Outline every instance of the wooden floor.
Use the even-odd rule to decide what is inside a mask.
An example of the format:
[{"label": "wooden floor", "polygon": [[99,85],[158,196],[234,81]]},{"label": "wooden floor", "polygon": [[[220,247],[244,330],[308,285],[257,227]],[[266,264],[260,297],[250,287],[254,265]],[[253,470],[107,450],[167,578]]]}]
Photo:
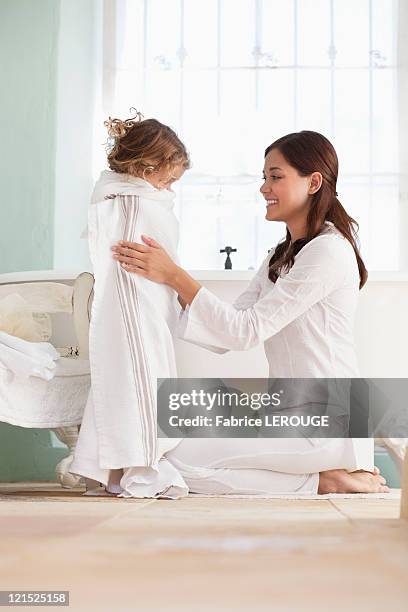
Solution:
[{"label": "wooden floor", "polygon": [[70,590],[70,610],[209,611],[233,611],[274,610],[279,612],[356,610],[405,612],[408,608],[408,521],[399,520],[399,501],[396,495],[389,499],[352,499],[286,500],[207,498],[189,497],[178,501],[126,499],[82,496],[82,490],[62,490],[54,483],[1,483],[0,488],[0,531],[1,535],[0,586],[1,590]]}]

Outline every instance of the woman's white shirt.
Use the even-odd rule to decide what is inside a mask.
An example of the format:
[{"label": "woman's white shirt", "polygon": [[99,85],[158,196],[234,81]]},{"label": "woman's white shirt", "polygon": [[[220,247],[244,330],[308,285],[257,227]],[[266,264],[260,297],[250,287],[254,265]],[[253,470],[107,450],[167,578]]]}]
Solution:
[{"label": "woman's white shirt", "polygon": [[269,377],[303,377],[359,377],[353,334],[354,321],[359,295],[359,272],[353,247],[332,223],[326,222],[324,229],[318,236],[303,247],[295,257],[295,261],[289,272],[283,272],[274,284],[268,279],[268,266],[272,253],[267,256],[245,292],[231,305],[219,299],[203,286],[181,316],[177,333],[182,339],[199,344],[217,352],[232,350],[247,350],[263,342],[269,365]]}]

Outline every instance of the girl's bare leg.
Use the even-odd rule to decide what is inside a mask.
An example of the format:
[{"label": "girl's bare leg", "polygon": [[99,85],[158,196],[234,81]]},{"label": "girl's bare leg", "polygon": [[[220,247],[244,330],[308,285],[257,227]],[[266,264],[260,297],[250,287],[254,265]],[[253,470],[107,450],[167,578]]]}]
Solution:
[{"label": "girl's bare leg", "polygon": [[373,472],[367,472],[362,470],[349,473],[345,470],[339,469],[320,472],[319,478],[318,494],[337,493],[381,493],[391,491],[386,484],[386,480],[381,476],[378,468],[374,468]]}]

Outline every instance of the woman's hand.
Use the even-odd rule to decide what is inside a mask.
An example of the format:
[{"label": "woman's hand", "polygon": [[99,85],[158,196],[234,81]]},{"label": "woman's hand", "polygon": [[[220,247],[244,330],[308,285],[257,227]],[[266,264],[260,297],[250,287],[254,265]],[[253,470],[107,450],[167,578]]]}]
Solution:
[{"label": "woman's hand", "polygon": [[179,295],[179,301],[183,308],[186,304],[190,304],[202,286],[184,270],[175,264],[164,249],[153,239],[142,235],[142,239],[145,245],[137,243],[122,241],[111,247],[113,253],[113,258],[117,260],[126,271],[137,274],[155,282],[170,285]]},{"label": "woman's hand", "polygon": [[178,267],[159,243],[151,238],[142,235],[142,239],[145,245],[137,243],[125,241],[121,241],[116,245],[112,246],[113,258],[117,260],[126,271],[137,274],[155,282],[171,285],[178,272]]}]

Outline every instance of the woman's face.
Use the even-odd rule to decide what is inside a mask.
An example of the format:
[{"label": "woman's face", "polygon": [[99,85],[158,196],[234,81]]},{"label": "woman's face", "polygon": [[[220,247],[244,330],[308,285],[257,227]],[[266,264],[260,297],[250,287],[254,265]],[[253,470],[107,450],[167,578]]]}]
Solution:
[{"label": "woman's face", "polygon": [[320,188],[321,182],[321,174],[317,172],[305,177],[300,175],[296,169],[290,165],[277,149],[272,149],[265,158],[263,173],[264,181],[260,190],[266,201],[266,219],[272,221],[281,221],[288,224],[301,221],[306,219],[311,200],[310,196]]}]

